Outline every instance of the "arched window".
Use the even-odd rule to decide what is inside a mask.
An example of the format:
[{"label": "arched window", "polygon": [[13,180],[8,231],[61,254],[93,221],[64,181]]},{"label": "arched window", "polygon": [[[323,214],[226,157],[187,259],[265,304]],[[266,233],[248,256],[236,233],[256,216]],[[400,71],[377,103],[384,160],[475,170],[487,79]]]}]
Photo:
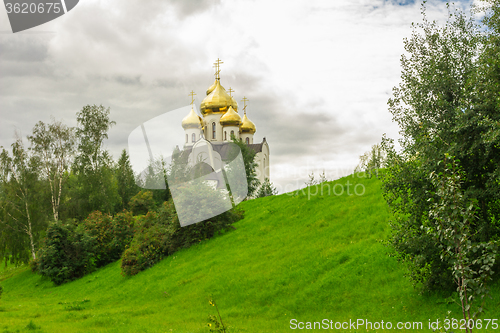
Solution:
[{"label": "arched window", "polygon": [[227,141],[227,131],[225,131],[224,134],[224,140]]},{"label": "arched window", "polygon": [[188,143],[188,134],[186,134],[186,143]]},{"label": "arched window", "polygon": [[196,140],[196,136],[194,132],[192,135],[192,142],[194,143]]},{"label": "arched window", "polygon": [[212,139],[216,139],[216,125],[214,121],[212,124]]},{"label": "arched window", "polygon": [[231,133],[231,139],[234,135],[234,130],[232,130]]},{"label": "arched window", "polygon": [[246,144],[248,145],[250,141],[249,142],[249,137],[246,137]]}]

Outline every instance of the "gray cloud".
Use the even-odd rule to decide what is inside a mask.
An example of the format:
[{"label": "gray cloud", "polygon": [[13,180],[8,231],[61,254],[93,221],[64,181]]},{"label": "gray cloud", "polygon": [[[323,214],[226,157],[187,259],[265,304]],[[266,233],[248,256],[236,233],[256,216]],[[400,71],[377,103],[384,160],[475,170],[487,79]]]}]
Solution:
[{"label": "gray cloud", "polygon": [[[389,91],[397,83],[403,33],[410,33],[410,21],[421,18],[418,6],[401,6],[378,1],[379,8],[370,8],[350,0],[324,4],[316,9],[306,1],[290,2],[288,6],[277,10],[278,4],[261,2],[223,3],[217,0],[173,1],[103,1],[86,0],[65,16],[31,31],[55,31],[51,33],[0,34],[0,146],[10,146],[15,128],[27,135],[38,120],[49,122],[51,115],[71,126],[76,126],[76,113],[86,104],[101,104],[111,108],[111,117],[117,124],[110,131],[107,146],[116,158],[127,145],[128,134],[139,125],[158,115],[189,104],[189,91],[194,90],[197,105],[201,102],[214,79],[212,65],[217,56],[224,60],[220,80],[226,89],[232,88],[242,110],[242,96],[249,98],[248,116],[257,125],[256,142],[265,137],[270,144],[272,167],[276,170],[282,167],[333,168],[355,163],[362,153],[379,140],[383,132],[398,133],[385,106]],[[273,181],[283,184],[294,179],[303,179],[305,175],[281,176],[276,172]],[[441,14],[444,8],[438,3],[435,12]],[[267,12],[258,11],[265,5]]]}]

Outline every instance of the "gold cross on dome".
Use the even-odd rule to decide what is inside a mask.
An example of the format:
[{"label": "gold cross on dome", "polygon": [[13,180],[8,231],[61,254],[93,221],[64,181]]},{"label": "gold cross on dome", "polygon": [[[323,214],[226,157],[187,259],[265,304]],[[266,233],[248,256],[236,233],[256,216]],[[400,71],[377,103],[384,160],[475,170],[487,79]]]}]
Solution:
[{"label": "gold cross on dome", "polygon": [[195,91],[192,91],[188,94],[191,96],[192,100],[190,104],[193,105],[194,103],[194,95],[197,95],[193,92]]},{"label": "gold cross on dome", "polygon": [[242,101],[244,102],[244,108],[243,109],[246,114],[246,109],[247,105],[246,102],[249,101],[246,97],[243,97]]},{"label": "gold cross on dome", "polygon": [[220,64],[224,63],[218,58],[214,64],[214,66],[216,70],[215,75],[217,80],[220,80]]},{"label": "gold cross on dome", "polygon": [[228,90],[229,93],[232,98],[232,92],[234,92],[234,90],[230,87]]}]

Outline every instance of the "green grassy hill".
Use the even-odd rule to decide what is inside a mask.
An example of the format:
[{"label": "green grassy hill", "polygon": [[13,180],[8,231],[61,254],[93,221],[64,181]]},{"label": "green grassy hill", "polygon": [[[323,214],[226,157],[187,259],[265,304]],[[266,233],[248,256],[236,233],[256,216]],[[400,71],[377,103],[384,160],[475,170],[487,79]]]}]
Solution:
[{"label": "green grassy hill", "polygon": [[[247,217],[235,224],[236,229],[177,253],[153,267],[133,277],[122,277],[119,262],[111,264],[77,281],[56,287],[49,281],[24,269],[0,271],[4,293],[0,301],[0,332],[208,332],[207,317],[217,311],[207,303],[211,294],[216,301],[224,323],[231,327],[230,332],[290,332],[291,318],[301,322],[319,322],[326,319],[338,322],[361,319],[376,322],[423,322],[423,330],[397,330],[394,326],[392,331],[427,331],[428,320],[444,319],[449,310],[454,318],[460,318],[460,308],[450,301],[446,302],[439,295],[427,296],[419,295],[403,275],[404,271],[394,258],[387,256],[387,249],[381,242],[387,235],[389,214],[377,179],[362,179],[351,176],[323,185],[323,195],[289,194],[253,200],[241,204]],[[493,299],[488,300],[483,318],[500,318],[500,284],[492,290]],[[342,329],[336,331],[367,332],[365,325],[358,330]]]}]

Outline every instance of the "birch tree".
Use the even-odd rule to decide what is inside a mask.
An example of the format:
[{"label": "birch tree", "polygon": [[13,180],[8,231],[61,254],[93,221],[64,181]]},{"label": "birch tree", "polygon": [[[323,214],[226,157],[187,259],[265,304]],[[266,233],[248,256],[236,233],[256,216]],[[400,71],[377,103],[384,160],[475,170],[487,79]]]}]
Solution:
[{"label": "birch tree", "polygon": [[53,123],[47,125],[40,120],[33,129],[33,135],[28,136],[33,148],[39,159],[42,175],[48,182],[50,189],[51,202],[53,217],[56,222],[59,218],[59,210],[64,183],[67,179],[67,172],[71,163],[75,148],[75,137],[73,128],[70,128],[60,122],[53,121]]},{"label": "birch tree", "polygon": [[46,228],[46,219],[43,213],[43,209],[39,204],[42,193],[41,183],[38,178],[39,166],[38,157],[32,154],[25,147],[20,137],[12,145],[12,154],[2,148],[0,155],[1,210],[0,221],[0,253],[4,259],[8,259],[12,262],[27,262],[29,258],[24,254],[29,253],[32,259],[36,259],[36,249],[40,234]]}]

